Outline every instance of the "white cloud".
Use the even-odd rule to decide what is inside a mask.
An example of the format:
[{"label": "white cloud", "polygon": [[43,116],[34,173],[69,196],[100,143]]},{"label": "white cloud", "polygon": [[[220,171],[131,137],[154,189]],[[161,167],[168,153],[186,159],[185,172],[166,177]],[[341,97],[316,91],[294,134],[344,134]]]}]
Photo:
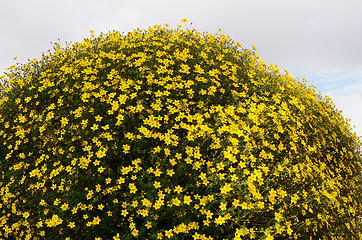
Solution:
[{"label": "white cloud", "polygon": [[326,94],[331,98],[337,109],[342,110],[342,114],[345,118],[350,119],[350,124],[352,128],[357,134],[357,135],[362,137],[362,82],[358,82],[353,84],[347,85],[339,89],[335,89],[327,92]]},{"label": "white cloud", "polygon": [[12,64],[11,59],[18,55],[20,60],[25,61],[29,58],[39,57],[41,52],[50,48],[50,43],[60,38],[65,41],[78,41],[87,36],[90,29],[100,32],[105,32],[115,29],[122,31],[131,31],[136,28],[144,28],[158,24],[169,23],[175,26],[184,17],[188,18],[198,30],[216,33],[219,26],[224,32],[247,48],[254,44],[265,62],[276,64],[291,71],[298,71],[302,73],[338,69],[342,71],[350,70],[357,67],[362,67],[362,50],[359,46],[362,41],[362,32],[359,25],[362,20],[361,12],[362,2],[357,0],[344,1],[328,0],[316,0],[294,1],[277,0],[273,1],[261,0],[226,0],[221,2],[214,0],[200,0],[196,1],[186,0],[135,0],[131,1],[117,0],[106,0],[102,1],[88,0],[66,1],[62,0],[39,0],[29,1],[14,0],[0,2],[0,26],[3,37],[0,41],[0,71]]}]

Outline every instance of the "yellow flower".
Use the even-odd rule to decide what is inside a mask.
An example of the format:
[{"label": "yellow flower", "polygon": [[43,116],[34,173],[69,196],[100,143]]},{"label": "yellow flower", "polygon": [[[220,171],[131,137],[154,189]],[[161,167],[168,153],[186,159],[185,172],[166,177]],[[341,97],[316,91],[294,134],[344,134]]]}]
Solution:
[{"label": "yellow flower", "polygon": [[126,144],[124,145],[123,146],[123,151],[125,154],[129,153],[130,149],[130,145]]},{"label": "yellow flower", "polygon": [[178,186],[176,186],[174,191],[178,193],[179,194],[183,191],[182,186],[181,188],[178,184]]},{"label": "yellow flower", "polygon": [[195,64],[194,68],[194,72],[201,74],[204,74],[204,71],[199,64]]},{"label": "yellow flower", "polygon": [[55,214],[56,215],[53,215],[51,219],[46,219],[45,222],[48,227],[56,227],[56,226],[61,224],[63,221],[59,216]]},{"label": "yellow flower", "polygon": [[125,209],[121,211],[121,215],[125,217],[126,217],[128,213],[129,212]]},{"label": "yellow flower", "polygon": [[98,224],[102,221],[101,220],[98,216],[93,218],[93,223],[92,221],[93,225],[100,225]]},{"label": "yellow flower", "polygon": [[48,121],[52,119],[53,117],[54,119],[54,112],[50,111],[52,112],[48,112],[46,117],[45,121]]},{"label": "yellow flower", "polygon": [[147,228],[148,229],[152,227],[152,223],[148,221],[147,222],[145,225]]},{"label": "yellow flower", "polygon": [[24,212],[23,215],[24,218],[26,219],[30,216],[29,212]]},{"label": "yellow flower", "polygon": [[106,185],[107,185],[113,180],[111,178],[107,178],[106,181]]},{"label": "yellow flower", "polygon": [[96,124],[92,124],[94,125],[90,128],[94,131],[98,129],[98,125]]},{"label": "yellow flower", "polygon": [[75,223],[74,222],[70,222],[68,225],[68,227],[73,228],[75,227]]},{"label": "yellow flower", "polygon": [[222,210],[226,210],[227,202],[222,202],[224,203],[220,203],[220,209]]},{"label": "yellow flower", "polygon": [[58,205],[62,202],[61,201],[59,198],[56,198],[54,202],[52,203],[57,206]]},{"label": "yellow flower", "polygon": [[232,205],[235,207],[233,208],[237,208],[239,205],[239,200],[238,199],[234,199]]},{"label": "yellow flower", "polygon": [[96,115],[98,116],[95,116],[96,121],[99,122],[103,119],[102,118],[100,115]]},{"label": "yellow flower", "polygon": [[206,214],[206,218],[208,219],[212,218],[213,214],[210,210],[209,210],[205,212]]},{"label": "yellow flower", "polygon": [[64,203],[63,205],[62,203],[61,209],[64,211],[66,211],[69,207],[70,206],[66,203]]},{"label": "yellow flower", "polygon": [[188,20],[185,18],[181,20],[183,22],[181,23],[186,23]]},{"label": "yellow flower", "polygon": [[165,236],[169,238],[171,238],[173,236],[172,229],[168,230],[165,231]]},{"label": "yellow flower", "polygon": [[156,181],[155,182],[154,184],[153,184],[156,189],[160,188],[161,186],[160,182]]},{"label": "yellow flower", "polygon": [[168,169],[167,171],[167,175],[171,176],[172,177],[175,173],[173,169]]},{"label": "yellow flower", "polygon": [[158,177],[163,173],[157,168],[154,172],[155,176]]},{"label": "yellow flower", "polygon": [[93,190],[89,190],[86,196],[87,200],[91,199],[93,196]]},{"label": "yellow flower", "polygon": [[275,198],[277,194],[277,193],[278,192],[273,189],[272,188],[269,192],[269,196],[268,197],[270,202],[273,204],[275,203]]},{"label": "yellow flower", "polygon": [[231,175],[231,181],[237,181],[239,177],[235,174]]},{"label": "yellow flower", "polygon": [[221,225],[225,223],[225,219],[221,216],[218,217],[218,218],[213,221],[218,225]]},{"label": "yellow flower", "polygon": [[265,240],[274,240],[274,238],[271,234],[270,236],[270,233],[266,233],[266,237]]},{"label": "yellow flower", "polygon": [[161,233],[157,233],[157,239],[162,239],[163,238],[163,234]]},{"label": "yellow flower", "polygon": [[40,206],[42,206],[46,205],[46,203],[44,199],[41,199],[41,201],[39,203]]},{"label": "yellow flower", "polygon": [[159,199],[155,202],[154,207],[156,210],[161,208],[162,205],[164,205],[164,203],[162,199]]},{"label": "yellow flower", "polygon": [[106,156],[106,152],[105,154],[106,150],[106,149],[103,148],[103,149],[98,150],[96,154],[97,157],[100,158],[104,158],[102,157]]},{"label": "yellow flower", "polygon": [[36,227],[39,228],[43,227],[43,223],[44,222],[40,221],[38,223],[37,221]]},{"label": "yellow flower", "polygon": [[181,202],[177,197],[173,199],[172,200],[172,204],[176,206],[180,206]]},{"label": "yellow flower", "polygon": [[130,183],[129,185],[130,193],[136,193],[137,189],[134,183]]},{"label": "yellow flower", "polygon": [[282,213],[276,212],[275,213],[275,219],[278,223],[279,222],[283,219],[283,217]]},{"label": "yellow flower", "polygon": [[98,168],[98,172],[102,173],[105,169],[105,168],[101,166],[101,167]]},{"label": "yellow flower", "polygon": [[81,124],[83,129],[84,128],[85,128],[88,123],[88,119],[84,119],[86,120],[82,120]]},{"label": "yellow flower", "polygon": [[113,236],[113,240],[121,240],[119,236],[119,234],[118,232],[116,236]]},{"label": "yellow flower", "polygon": [[192,202],[191,197],[190,196],[186,196],[185,194],[184,199],[184,203],[188,205]]},{"label": "yellow flower", "polygon": [[181,73],[189,74],[190,72],[189,71],[190,67],[189,66],[185,64],[181,64],[180,67],[181,67],[180,72]]},{"label": "yellow flower", "polygon": [[62,117],[61,122],[61,127],[65,127],[68,123],[68,119],[66,117]]},{"label": "yellow flower", "polygon": [[121,177],[117,180],[117,184],[119,184],[119,185],[125,182],[125,179],[122,177]]},{"label": "yellow flower", "polygon": [[149,200],[145,198],[146,199],[143,199],[141,200],[143,205],[149,208],[152,206],[151,200],[150,202]]},{"label": "yellow flower", "polygon": [[283,199],[285,197],[287,197],[287,192],[286,191],[279,188],[277,191],[279,196]]},{"label": "yellow flower", "polygon": [[223,194],[227,194],[228,192],[232,190],[232,188],[230,184],[228,183],[226,183],[221,189],[221,193]]}]

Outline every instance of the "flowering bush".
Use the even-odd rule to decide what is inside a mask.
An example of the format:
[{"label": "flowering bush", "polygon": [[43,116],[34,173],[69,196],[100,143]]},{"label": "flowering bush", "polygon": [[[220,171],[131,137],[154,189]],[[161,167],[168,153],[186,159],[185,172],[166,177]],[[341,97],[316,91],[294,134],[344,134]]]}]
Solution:
[{"label": "flowering bush", "polygon": [[0,239],[267,239],[361,239],[361,145],[348,123],[328,98],[315,93],[312,87],[279,72],[276,66],[266,66],[252,50],[244,49],[224,34],[213,35],[183,28],[171,29],[167,25],[121,34],[116,31],[91,37],[80,43],[67,44],[65,48],[56,43],[53,51],[37,60],[9,68],[0,93]]}]

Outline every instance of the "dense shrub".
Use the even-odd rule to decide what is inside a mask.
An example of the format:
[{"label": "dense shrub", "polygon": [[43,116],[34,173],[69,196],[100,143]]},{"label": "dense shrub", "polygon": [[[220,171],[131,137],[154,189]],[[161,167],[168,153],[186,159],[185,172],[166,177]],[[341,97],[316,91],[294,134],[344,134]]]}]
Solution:
[{"label": "dense shrub", "polygon": [[245,49],[225,35],[202,34],[193,29],[170,29],[167,25],[122,34],[116,31],[91,37],[80,43],[68,43],[64,48],[55,43],[54,50],[40,59],[10,68],[2,86],[0,105],[0,239],[244,239],[361,239],[361,145],[348,123],[328,98],[317,93],[303,81],[292,79],[287,72],[282,75],[274,65],[267,66],[259,59],[254,50]]}]

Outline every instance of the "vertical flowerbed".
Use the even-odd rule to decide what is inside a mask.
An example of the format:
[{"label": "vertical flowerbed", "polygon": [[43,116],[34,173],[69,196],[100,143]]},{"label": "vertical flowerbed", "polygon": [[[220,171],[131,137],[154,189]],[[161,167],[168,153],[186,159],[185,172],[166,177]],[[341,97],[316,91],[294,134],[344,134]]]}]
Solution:
[{"label": "vertical flowerbed", "polygon": [[267,66],[259,59],[254,50],[245,49],[225,35],[216,35],[178,28],[172,29],[167,25],[122,34],[116,31],[91,37],[82,42],[61,46],[55,43],[54,50],[40,59],[10,68],[2,86],[0,104],[0,239],[274,239],[361,239],[361,144],[347,122],[329,99],[318,94],[304,83],[280,72],[275,65]]}]

